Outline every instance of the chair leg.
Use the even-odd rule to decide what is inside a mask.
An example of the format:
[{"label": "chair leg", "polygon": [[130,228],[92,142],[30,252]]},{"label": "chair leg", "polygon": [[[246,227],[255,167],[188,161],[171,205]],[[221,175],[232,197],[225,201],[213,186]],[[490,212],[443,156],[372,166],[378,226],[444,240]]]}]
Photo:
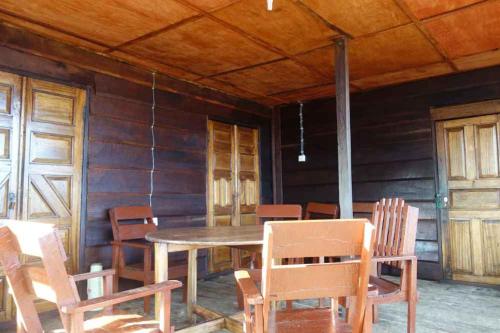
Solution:
[{"label": "chair leg", "polygon": [[187,303],[187,289],[188,291],[187,282],[187,276],[183,278],[182,277],[183,288],[182,286],[183,298],[183,303]]},{"label": "chair leg", "polygon": [[366,305],[365,316],[363,323],[363,333],[370,333],[372,332],[373,320],[374,320],[373,313],[374,306],[370,303],[367,303]]},{"label": "chair leg", "polygon": [[408,313],[407,326],[408,324],[407,331],[409,333],[415,333],[416,331],[416,302],[417,304],[416,300],[409,300],[408,303]]},{"label": "chair leg", "polygon": [[374,304],[373,307],[373,323],[377,323],[379,322],[378,309],[378,305]]}]

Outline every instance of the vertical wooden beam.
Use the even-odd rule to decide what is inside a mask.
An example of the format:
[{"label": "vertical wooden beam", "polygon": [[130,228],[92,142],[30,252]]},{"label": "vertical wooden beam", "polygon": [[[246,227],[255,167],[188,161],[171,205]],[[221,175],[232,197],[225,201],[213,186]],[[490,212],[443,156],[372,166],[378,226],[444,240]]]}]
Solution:
[{"label": "vertical wooden beam", "polygon": [[274,204],[282,204],[283,202],[282,172],[282,165],[281,142],[281,110],[278,106],[272,109],[272,148],[273,180],[273,200]]},{"label": "vertical wooden beam", "polygon": [[352,199],[352,183],[351,160],[351,137],[350,114],[349,72],[348,61],[348,47],[347,38],[344,36],[335,40],[335,68],[336,90],[336,104],[337,126],[338,148],[338,168],[339,190],[339,201],[341,218],[353,218]]}]

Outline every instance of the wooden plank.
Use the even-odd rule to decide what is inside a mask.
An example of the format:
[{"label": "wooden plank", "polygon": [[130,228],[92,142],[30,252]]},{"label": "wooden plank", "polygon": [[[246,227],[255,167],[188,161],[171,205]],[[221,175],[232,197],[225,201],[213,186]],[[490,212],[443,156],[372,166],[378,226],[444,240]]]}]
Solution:
[{"label": "wooden plank", "polygon": [[[79,48],[48,39],[2,23],[0,27],[0,45],[5,46],[56,61],[61,61],[76,67],[109,75],[147,86],[151,86],[151,77],[150,70],[134,66]],[[205,88],[161,74],[157,76],[158,89],[190,96],[216,104],[243,111],[258,114],[265,117],[270,117],[267,107],[245,100],[233,97],[211,89]],[[12,63],[6,65],[10,68],[24,67],[27,65],[19,64],[19,60],[14,59]],[[36,68],[32,68],[34,73],[38,72]]]},{"label": "wooden plank", "polygon": [[352,210],[352,181],[351,158],[351,137],[350,114],[349,77],[348,45],[345,37],[335,40],[336,52],[336,56],[335,60],[336,70],[335,70],[337,118],[338,158],[339,186],[339,198],[340,214],[341,218],[352,218],[353,215]]}]

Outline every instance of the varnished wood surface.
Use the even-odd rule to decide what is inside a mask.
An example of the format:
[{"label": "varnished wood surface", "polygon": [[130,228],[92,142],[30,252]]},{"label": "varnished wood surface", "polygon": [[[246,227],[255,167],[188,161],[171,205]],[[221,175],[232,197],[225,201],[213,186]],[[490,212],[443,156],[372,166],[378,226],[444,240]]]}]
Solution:
[{"label": "varnished wood surface", "polygon": [[256,245],[263,244],[263,226],[259,225],[247,225],[243,226],[209,227],[179,228],[169,228],[150,233],[146,235],[146,239],[152,242],[181,245],[204,246],[208,247],[223,246]]},{"label": "varnished wood surface", "polygon": [[[236,1],[231,0],[205,1],[184,0],[152,1],[151,6],[145,7],[135,0],[126,0],[120,5],[112,1],[104,1],[97,10],[89,0],[74,3],[66,0],[55,3],[47,0],[5,0],[0,11],[1,20],[22,29],[51,39],[50,43],[40,43],[40,38],[29,38],[4,30],[2,36],[7,43],[32,52],[71,62],[75,65],[131,79],[143,84],[148,82],[148,71],[158,71],[159,85],[164,89],[189,92],[226,105],[238,106],[236,96],[271,105],[275,105],[322,96],[331,96],[335,93],[330,81],[333,62],[328,55],[333,46],[332,39],[344,34],[351,40],[352,86],[362,90],[460,71],[500,64],[498,34],[500,6],[497,1],[463,0],[456,1],[368,0],[339,1],[332,3],[319,0],[276,1],[272,12],[260,1]],[[257,104],[246,101],[249,110],[259,108]],[[53,43],[58,44],[59,52],[52,52]],[[70,45],[87,49],[75,52]],[[34,50],[25,44],[30,41]]]}]

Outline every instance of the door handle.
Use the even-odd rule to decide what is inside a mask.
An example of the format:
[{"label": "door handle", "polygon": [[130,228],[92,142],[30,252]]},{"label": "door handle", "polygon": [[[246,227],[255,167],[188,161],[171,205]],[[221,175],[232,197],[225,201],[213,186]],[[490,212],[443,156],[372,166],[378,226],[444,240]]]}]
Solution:
[{"label": "door handle", "polygon": [[449,201],[447,196],[439,193],[435,195],[435,201],[436,207],[440,209],[444,209],[448,208],[448,205]]}]

